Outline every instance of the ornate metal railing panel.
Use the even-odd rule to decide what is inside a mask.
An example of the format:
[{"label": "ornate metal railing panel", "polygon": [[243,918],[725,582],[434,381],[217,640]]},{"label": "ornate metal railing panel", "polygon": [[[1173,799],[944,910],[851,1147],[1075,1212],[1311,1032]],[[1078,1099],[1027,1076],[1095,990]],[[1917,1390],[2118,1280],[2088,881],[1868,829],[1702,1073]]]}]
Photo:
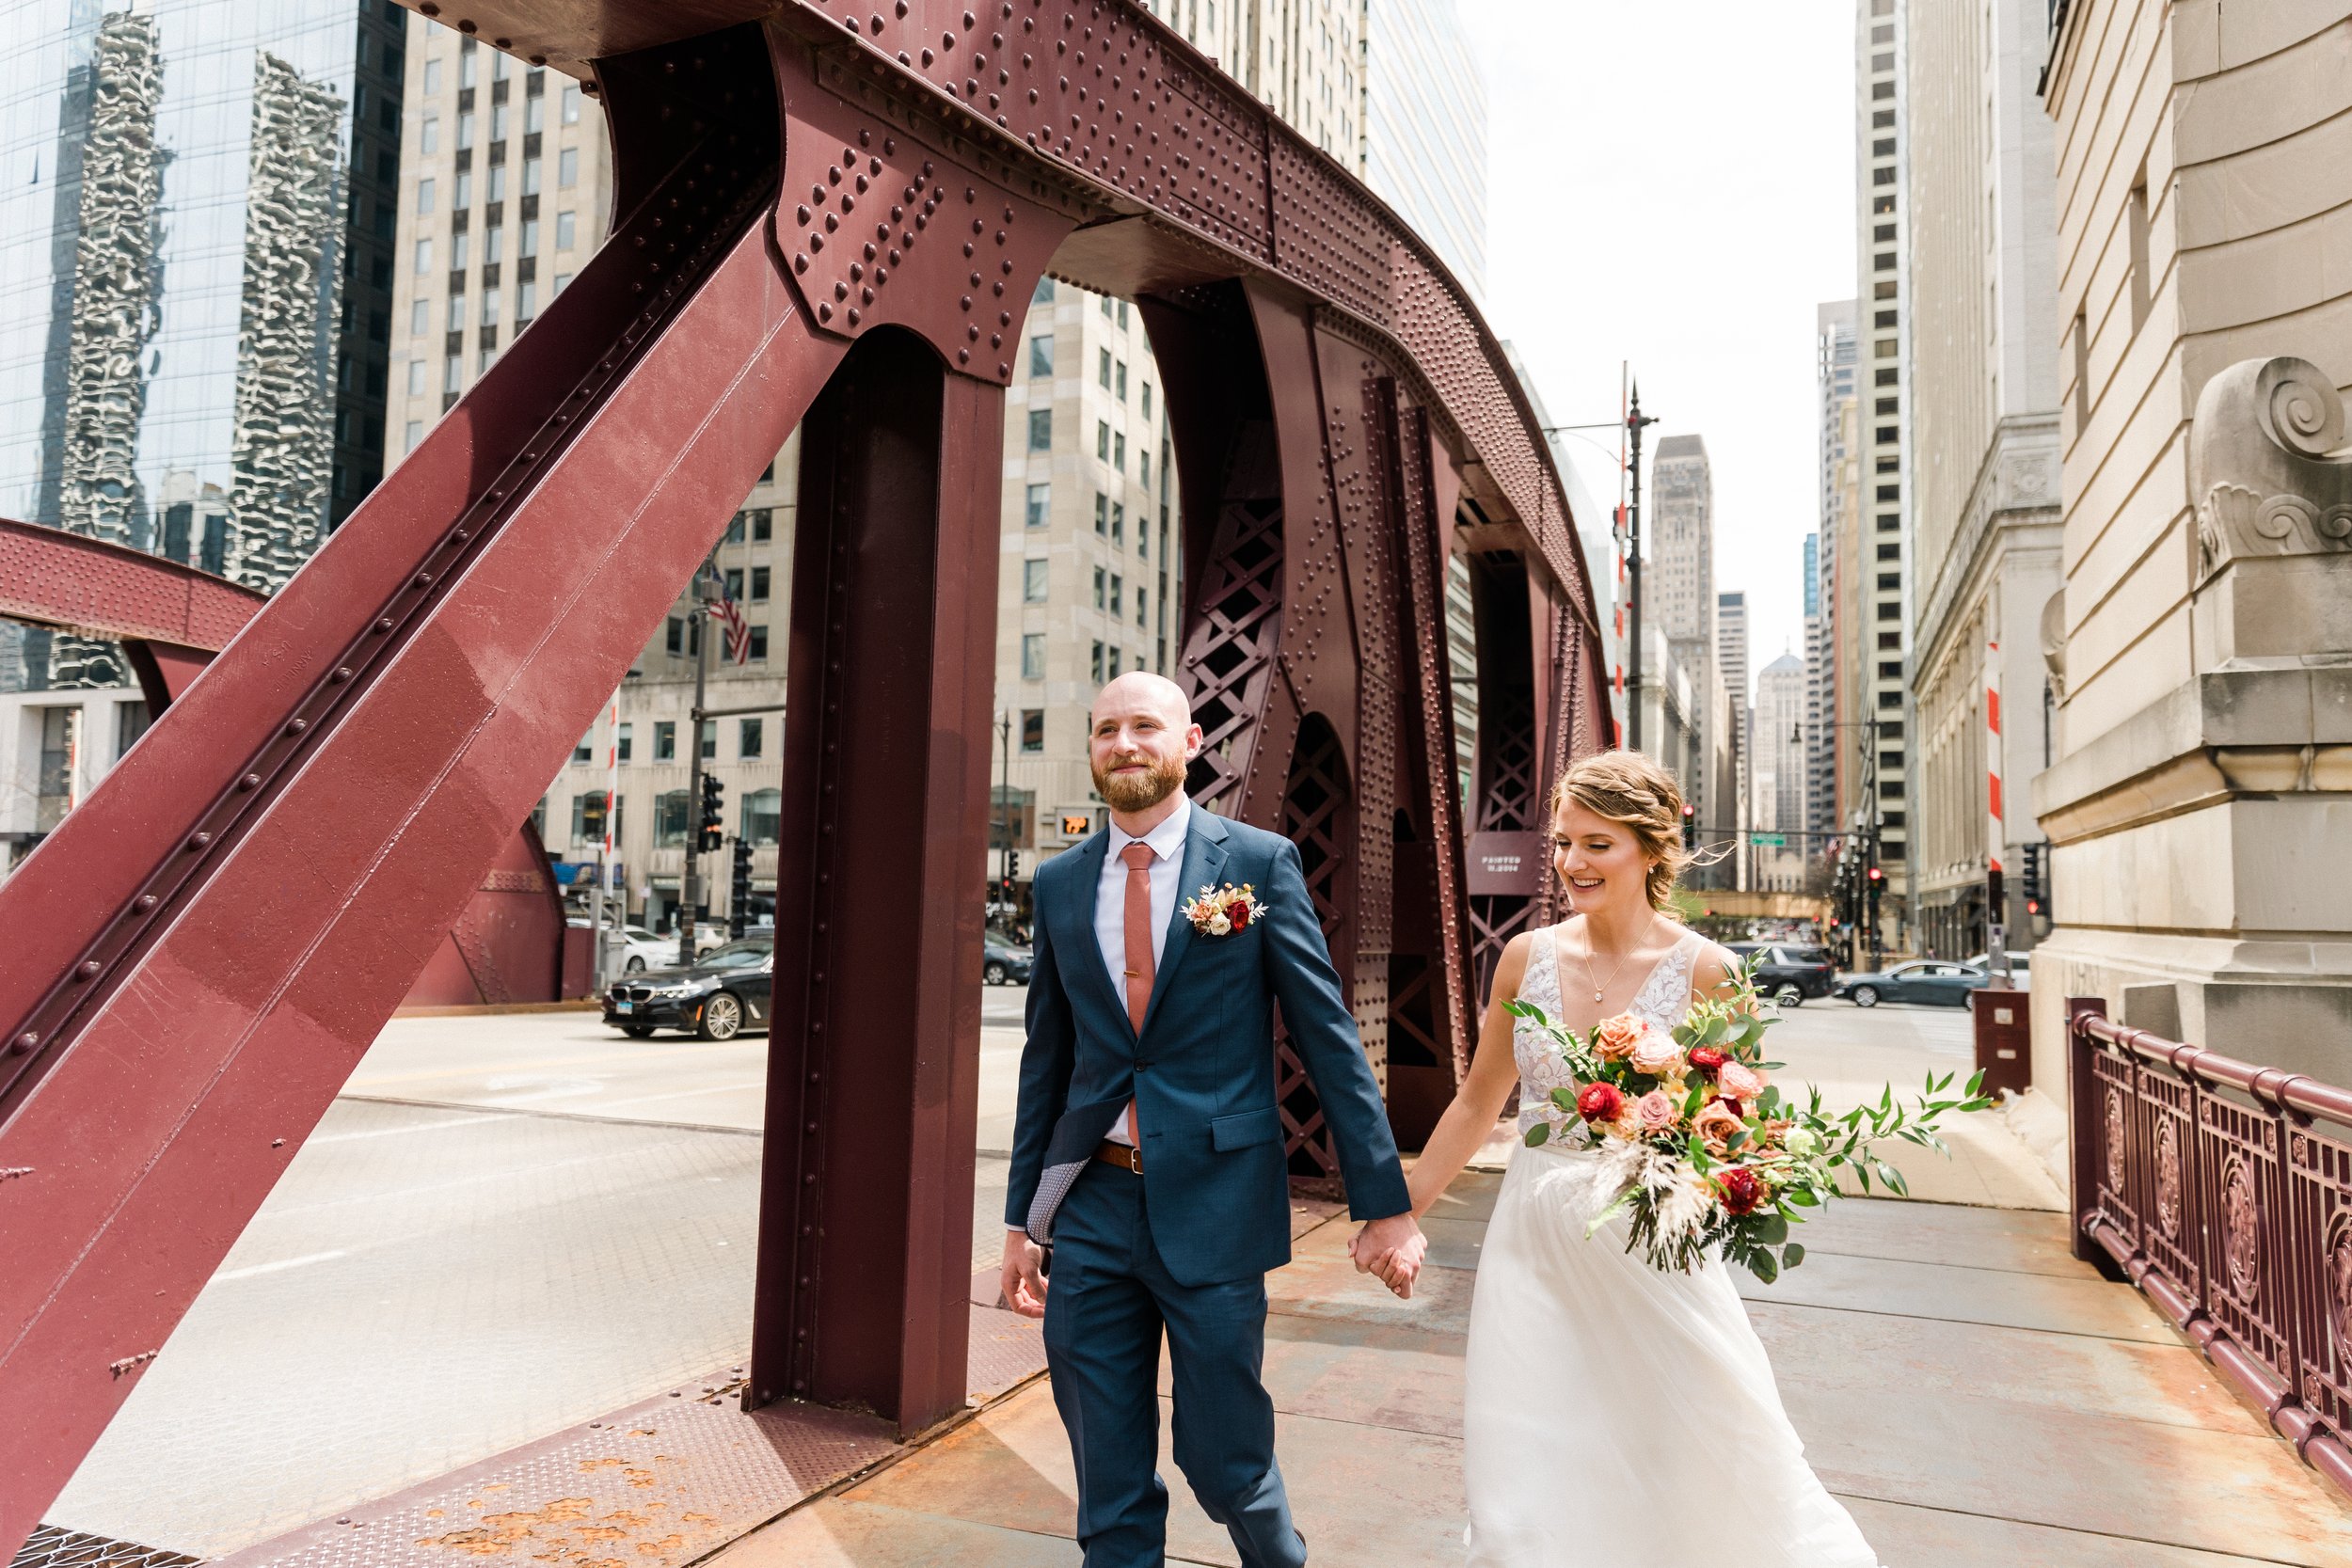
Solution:
[{"label": "ornate metal railing panel", "polygon": [[2313,1467],[2352,1495],[2352,1092],[2274,1068],[2258,1067],[2118,1024],[2106,1016],[2104,1001],[2068,1001],[2076,1256],[2110,1261],[2155,1302]]}]

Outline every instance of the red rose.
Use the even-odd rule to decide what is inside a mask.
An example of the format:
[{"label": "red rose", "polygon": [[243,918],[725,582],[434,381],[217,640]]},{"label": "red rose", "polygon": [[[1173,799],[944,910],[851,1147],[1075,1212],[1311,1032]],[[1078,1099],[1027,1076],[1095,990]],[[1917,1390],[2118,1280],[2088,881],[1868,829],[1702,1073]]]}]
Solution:
[{"label": "red rose", "polygon": [[1726,1053],[1715,1047],[1701,1046],[1692,1049],[1687,1055],[1691,1065],[1708,1078],[1712,1079],[1729,1059]]},{"label": "red rose", "polygon": [[1613,1085],[1596,1082],[1586,1085],[1577,1096],[1577,1108],[1581,1117],[1588,1122],[1613,1122],[1622,1116],[1625,1105],[1624,1094]]},{"label": "red rose", "polygon": [[1765,1183],[1751,1169],[1734,1165],[1724,1170],[1717,1179],[1723,1208],[1732,1215],[1745,1215],[1754,1212],[1763,1201],[1766,1196]]},{"label": "red rose", "polygon": [[1232,928],[1236,931],[1246,928],[1250,917],[1249,905],[1246,902],[1237,900],[1228,905],[1225,911]]}]

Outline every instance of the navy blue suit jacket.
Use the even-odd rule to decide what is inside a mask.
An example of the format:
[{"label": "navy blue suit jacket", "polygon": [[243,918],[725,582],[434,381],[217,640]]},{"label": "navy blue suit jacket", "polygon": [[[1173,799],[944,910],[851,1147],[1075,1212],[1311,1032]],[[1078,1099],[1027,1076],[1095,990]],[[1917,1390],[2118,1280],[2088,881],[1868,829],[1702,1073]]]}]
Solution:
[{"label": "navy blue suit jacket", "polygon": [[[1008,1196],[1007,1224],[1025,1225],[1058,1126],[1065,1144],[1092,1144],[1133,1096],[1142,1136],[1142,1174],[1152,1239],[1171,1276],[1192,1286],[1264,1274],[1291,1259],[1286,1151],[1278,1104],[1272,1012],[1277,1002],[1331,1131],[1353,1213],[1360,1220],[1406,1212],[1410,1203],[1384,1108],[1304,880],[1299,855],[1289,839],[1194,809],[1186,835],[1178,896],[1140,1037],[1103,960],[1094,929],[1095,899],[1109,836],[1104,831],[1041,866],[1035,881],[1034,957]],[[1242,930],[1219,937],[1195,931],[1181,907],[1204,886],[1252,885],[1265,912]]]}]

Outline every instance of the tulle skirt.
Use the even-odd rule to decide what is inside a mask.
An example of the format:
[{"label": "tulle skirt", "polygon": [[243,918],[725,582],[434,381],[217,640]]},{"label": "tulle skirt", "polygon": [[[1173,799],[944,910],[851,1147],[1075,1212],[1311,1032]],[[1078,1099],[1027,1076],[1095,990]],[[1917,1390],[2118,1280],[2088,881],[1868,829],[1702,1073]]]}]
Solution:
[{"label": "tulle skirt", "polygon": [[1661,1273],[1626,1250],[1622,1219],[1585,1239],[1585,1225],[1608,1199],[1592,1152],[1529,1148],[1515,1154],[1487,1229],[1475,1285],[1466,1366],[1465,1463],[1470,1523],[1465,1534],[1470,1568],[1686,1568],[1717,1560],[1761,1568],[1876,1568],[1878,1560],[1851,1517],[1814,1476],[1784,1410],[1766,1353],[1720,1259],[1691,1274]]}]

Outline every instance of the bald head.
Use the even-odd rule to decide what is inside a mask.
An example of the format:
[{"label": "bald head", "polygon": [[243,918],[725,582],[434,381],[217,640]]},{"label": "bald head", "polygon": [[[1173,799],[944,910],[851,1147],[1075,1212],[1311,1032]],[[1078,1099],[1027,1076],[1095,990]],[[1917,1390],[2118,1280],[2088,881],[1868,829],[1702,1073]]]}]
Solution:
[{"label": "bald head", "polygon": [[1199,753],[1203,736],[1192,719],[1188,698],[1173,681],[1149,672],[1133,672],[1115,678],[1101,690],[1092,705],[1089,745],[1091,772],[1097,790],[1123,829],[1137,833],[1176,807],[1172,800],[1183,786],[1187,764]]},{"label": "bald head", "polygon": [[1188,728],[1192,721],[1188,697],[1177,684],[1164,676],[1145,671],[1135,671],[1116,677],[1099,692],[1089,715],[1097,726],[1106,718],[1135,712],[1149,712],[1158,715],[1167,727],[1179,733]]}]

